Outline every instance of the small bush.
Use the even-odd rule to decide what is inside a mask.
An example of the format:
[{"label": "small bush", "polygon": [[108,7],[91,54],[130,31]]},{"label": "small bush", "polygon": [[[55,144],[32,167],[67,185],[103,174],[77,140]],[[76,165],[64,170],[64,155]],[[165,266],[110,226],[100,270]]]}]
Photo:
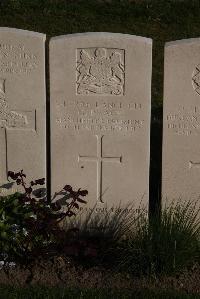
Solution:
[{"label": "small bush", "polygon": [[[25,263],[43,254],[48,254],[52,245],[56,244],[58,240],[64,233],[60,227],[60,223],[64,218],[76,215],[76,211],[81,203],[86,203],[86,201],[80,198],[86,196],[88,192],[85,190],[74,191],[70,185],[66,185],[61,191],[55,194],[54,200],[49,202],[44,194],[40,192],[42,189],[35,189],[39,185],[44,185],[45,181],[44,179],[39,179],[31,182],[27,185],[25,181],[26,176],[21,169],[19,173],[9,172],[8,176],[24,189],[24,193],[16,193],[12,195],[1,197],[0,202],[0,251],[3,259],[18,261],[21,263]],[[65,210],[63,211],[59,201],[55,199],[57,195],[61,195],[66,200]]]}]

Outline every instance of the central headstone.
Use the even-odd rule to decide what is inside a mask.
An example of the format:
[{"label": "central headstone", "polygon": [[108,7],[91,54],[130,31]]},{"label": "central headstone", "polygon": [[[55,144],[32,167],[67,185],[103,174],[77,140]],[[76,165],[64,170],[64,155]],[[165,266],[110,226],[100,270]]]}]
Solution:
[{"label": "central headstone", "polygon": [[9,194],[18,190],[16,187],[12,188],[12,184],[9,184],[7,174],[9,170],[17,172],[23,169],[27,176],[28,181],[46,176],[46,101],[45,75],[45,35],[38,33],[9,28],[0,28],[0,196]]},{"label": "central headstone", "polygon": [[52,194],[62,189],[65,184],[69,184],[76,188],[83,188],[89,191],[87,208],[97,204],[100,209],[106,206],[116,206],[134,203],[137,208],[140,204],[148,205],[149,174],[150,105],[152,44],[150,39],[128,35],[105,33],[86,33],[84,34],[74,34],[52,38],[50,42],[50,72],[51,94],[51,170]]}]

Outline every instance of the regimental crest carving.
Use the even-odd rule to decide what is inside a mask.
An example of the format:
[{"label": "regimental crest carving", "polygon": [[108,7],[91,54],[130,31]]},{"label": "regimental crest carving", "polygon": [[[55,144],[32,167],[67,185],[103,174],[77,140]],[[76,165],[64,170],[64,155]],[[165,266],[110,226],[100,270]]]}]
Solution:
[{"label": "regimental crest carving", "polygon": [[111,95],[120,96],[124,94],[125,82],[125,50],[121,49],[99,48],[87,48],[85,49],[77,49],[77,66],[76,70],[77,74],[76,87],[77,94],[82,95],[96,94],[97,95]]},{"label": "regimental crest carving", "polygon": [[194,89],[199,96],[200,94],[200,64],[198,65],[197,65],[193,73],[192,78],[192,84]]},{"label": "regimental crest carving", "polygon": [[5,85],[5,79],[0,79],[0,128],[20,128],[18,127],[22,128],[26,126],[27,124],[27,117],[14,111],[11,111],[9,106],[6,100]]}]

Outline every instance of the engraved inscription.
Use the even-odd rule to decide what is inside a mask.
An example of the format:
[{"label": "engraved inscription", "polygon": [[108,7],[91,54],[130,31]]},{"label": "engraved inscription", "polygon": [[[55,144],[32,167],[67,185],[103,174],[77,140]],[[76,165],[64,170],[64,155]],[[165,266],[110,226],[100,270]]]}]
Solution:
[{"label": "engraved inscription", "polygon": [[130,213],[130,212],[140,215],[142,211],[143,215],[148,215],[148,211],[143,208],[138,209],[136,208],[123,208],[119,206],[120,207],[110,206],[112,207],[105,206],[101,206],[103,207],[80,207],[79,210],[82,211],[87,211],[92,212],[94,211],[98,213],[104,213],[118,212],[118,213],[123,211],[125,213]]},{"label": "engraved inscription", "polygon": [[57,117],[56,122],[61,128],[70,129],[77,131],[100,131],[121,132],[134,132],[137,130],[142,128],[144,124],[144,120],[132,119],[128,119],[122,120],[114,119],[108,120],[110,119],[97,118],[99,119],[93,118],[76,118],[74,119],[69,116],[62,118],[58,118]]},{"label": "engraved inscription", "polygon": [[197,65],[193,73],[192,78],[192,84],[194,89],[199,96],[200,94],[200,65]]},{"label": "engraved inscription", "polygon": [[200,106],[189,106],[191,107],[180,106],[177,110],[171,113],[168,113],[165,120],[167,124],[167,128],[172,132],[177,135],[182,135],[187,136],[200,134]]},{"label": "engraved inscription", "polygon": [[73,131],[91,131],[97,134],[101,134],[105,132],[114,133],[114,132],[129,133],[135,133],[139,129],[143,129],[145,121],[144,120],[142,114],[143,107],[141,103],[131,101],[124,103],[120,101],[105,101],[99,100],[88,102],[90,101],[75,101],[57,100],[56,103],[56,108],[57,112],[55,121],[58,127],[68,130]]},{"label": "engraved inscription", "polygon": [[102,163],[105,162],[110,162],[121,163],[122,159],[122,156],[118,157],[103,157],[102,154],[102,140],[104,136],[103,135],[99,136],[100,135],[95,135],[97,139],[97,156],[80,156],[79,154],[78,161],[79,162],[85,161],[88,162],[96,162],[97,164],[97,202],[99,202],[103,203],[102,196],[103,195],[102,188]]},{"label": "engraved inscription", "polygon": [[[35,132],[36,126],[36,112],[34,111],[29,111],[25,112],[25,111],[21,113],[14,111],[11,110],[6,100],[6,95],[5,86],[6,80],[4,79],[0,79],[0,151],[1,149],[0,158],[1,156],[0,163],[0,181],[7,181],[8,163],[7,143],[8,135],[8,131],[11,130],[21,129],[22,130],[34,130]],[[28,114],[30,117],[30,122],[28,119]],[[24,114],[27,113],[27,115]],[[3,152],[4,154],[1,153]]]},{"label": "engraved inscription", "polygon": [[125,50],[121,49],[99,48],[87,48],[85,49],[77,49],[77,65],[76,70],[77,74],[76,87],[77,94],[82,95],[87,95],[91,94],[98,95],[124,95],[125,79],[125,68],[124,64],[125,56]]},{"label": "engraved inscription", "polygon": [[18,45],[6,44],[2,42],[0,42],[0,72],[2,73],[17,74],[27,74],[31,72],[37,68],[38,66],[38,60],[37,55],[31,52],[30,50],[26,49],[24,45]]}]

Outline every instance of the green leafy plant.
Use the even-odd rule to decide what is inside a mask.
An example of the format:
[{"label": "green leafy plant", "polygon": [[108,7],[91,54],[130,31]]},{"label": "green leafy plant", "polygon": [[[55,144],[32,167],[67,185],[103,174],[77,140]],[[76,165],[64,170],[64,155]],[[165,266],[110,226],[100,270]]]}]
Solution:
[{"label": "green leafy plant", "polygon": [[[56,193],[52,201],[49,203],[44,193],[37,187],[45,184],[45,179],[39,179],[26,184],[25,180],[26,176],[21,169],[21,171],[17,173],[9,171],[8,176],[23,188],[24,192],[2,197],[0,200],[0,252],[15,261],[25,262],[35,258],[42,253],[49,251],[49,246],[55,243],[58,238],[62,236],[63,232],[59,224],[67,217],[71,217],[76,215],[76,212],[79,208],[79,204],[86,203],[86,201],[81,198],[87,195],[87,190],[82,190],[74,191],[70,185],[66,185],[60,192]],[[55,200],[57,195],[60,195],[66,199],[64,211],[59,200]]]}]

